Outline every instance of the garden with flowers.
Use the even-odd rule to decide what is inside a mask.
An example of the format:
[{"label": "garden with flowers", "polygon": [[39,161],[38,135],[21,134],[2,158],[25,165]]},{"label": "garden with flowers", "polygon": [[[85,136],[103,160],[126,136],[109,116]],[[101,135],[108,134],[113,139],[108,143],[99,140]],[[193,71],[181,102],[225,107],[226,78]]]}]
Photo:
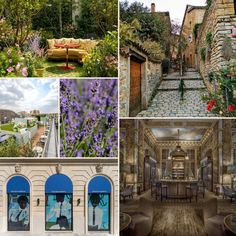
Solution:
[{"label": "garden with flowers", "polygon": [[117,106],[118,100],[117,79],[91,80],[74,80],[62,79],[60,82],[60,106],[61,116],[60,121],[61,151],[61,157],[118,157],[118,110]]},{"label": "garden with flowers", "polygon": [[207,111],[215,114],[220,116],[235,117],[236,115],[236,68],[234,64],[229,64],[228,66],[224,67],[219,71],[211,73],[209,76],[211,83],[214,83],[214,91],[208,95],[203,95],[203,100],[206,101],[207,105]]},{"label": "garden with flowers", "polygon": [[82,1],[70,0],[0,0],[0,77],[77,77],[86,76],[117,77],[118,54],[117,50],[118,46],[118,35],[117,31],[118,11],[118,4],[117,0],[106,1],[102,0],[97,1],[93,0],[80,0]]}]

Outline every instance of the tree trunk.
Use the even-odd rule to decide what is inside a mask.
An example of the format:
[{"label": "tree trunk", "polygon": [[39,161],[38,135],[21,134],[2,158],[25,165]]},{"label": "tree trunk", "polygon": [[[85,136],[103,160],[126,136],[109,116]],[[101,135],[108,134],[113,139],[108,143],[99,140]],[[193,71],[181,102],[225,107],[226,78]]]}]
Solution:
[{"label": "tree trunk", "polygon": [[60,39],[62,36],[62,2],[63,1],[59,0],[59,5],[58,3],[59,11],[59,23],[60,35]]}]

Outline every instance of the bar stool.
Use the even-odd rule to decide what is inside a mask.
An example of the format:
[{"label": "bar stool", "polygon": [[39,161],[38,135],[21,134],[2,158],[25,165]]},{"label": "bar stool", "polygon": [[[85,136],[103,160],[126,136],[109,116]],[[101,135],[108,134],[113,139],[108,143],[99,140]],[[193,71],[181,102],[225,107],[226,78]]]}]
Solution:
[{"label": "bar stool", "polygon": [[157,196],[160,196],[161,198],[161,202],[163,199],[164,196],[167,200],[168,196],[168,186],[163,184],[162,182],[157,181],[156,184],[156,199],[157,201]]},{"label": "bar stool", "polygon": [[198,193],[198,183],[196,182],[192,182],[194,183],[190,183],[190,185],[187,185],[185,189],[186,197],[187,200],[189,198],[190,200],[190,204],[192,199],[192,198],[194,195],[197,203]]}]

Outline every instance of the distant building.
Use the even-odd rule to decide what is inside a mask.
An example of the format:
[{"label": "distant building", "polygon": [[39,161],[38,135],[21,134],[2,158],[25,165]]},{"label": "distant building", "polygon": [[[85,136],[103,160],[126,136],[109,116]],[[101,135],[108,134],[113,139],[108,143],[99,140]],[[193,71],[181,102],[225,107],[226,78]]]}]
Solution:
[{"label": "distant building", "polygon": [[13,119],[17,117],[19,117],[19,115],[13,111],[5,109],[0,109],[0,121],[3,125],[3,123],[7,123],[11,121]]},{"label": "distant building", "polygon": [[30,115],[39,115],[40,114],[40,110],[32,110],[31,112],[30,110]]},{"label": "distant building", "polygon": [[196,49],[195,51],[196,45],[196,41],[194,33],[194,29],[196,26],[196,24],[201,24],[206,10],[206,6],[197,6],[187,5],[186,8],[184,18],[182,24],[180,36],[184,38],[187,44],[183,56],[183,58],[185,62],[188,67],[195,68],[197,67],[196,62],[197,62],[196,57]]},{"label": "distant building", "polygon": [[19,117],[24,117],[28,116],[28,113],[26,111],[22,111],[17,113],[21,116]]}]

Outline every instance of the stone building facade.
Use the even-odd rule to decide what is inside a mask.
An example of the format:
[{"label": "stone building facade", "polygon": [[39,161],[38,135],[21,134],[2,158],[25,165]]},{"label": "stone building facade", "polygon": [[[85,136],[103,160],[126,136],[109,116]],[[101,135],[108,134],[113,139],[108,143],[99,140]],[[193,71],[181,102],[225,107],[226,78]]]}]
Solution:
[{"label": "stone building facade", "polygon": [[[214,86],[209,80],[209,73],[212,72],[217,71],[223,66],[227,65],[230,62],[228,56],[225,56],[225,50],[228,50],[231,55],[236,52],[236,38],[232,36],[236,26],[236,5],[234,0],[214,0],[206,11],[204,16],[203,21],[198,33],[197,44],[197,55],[199,68],[200,72],[209,91],[213,91]],[[226,45],[228,45],[228,49],[224,49]],[[207,37],[211,39],[207,41]]]},{"label": "stone building facade", "polygon": [[[230,185],[231,183],[231,176],[227,169],[230,166],[235,164],[236,152],[235,146],[236,142],[235,120],[220,120],[210,121],[206,120],[194,121],[185,121],[181,120],[175,121],[167,120],[163,121],[153,120],[121,120],[120,125],[120,130],[121,134],[120,139],[120,176],[121,185],[125,183],[125,185],[134,185],[135,192],[138,193],[139,189],[146,190],[151,187],[150,186],[152,178],[161,179],[166,175],[166,166],[168,162],[168,158],[171,151],[174,150],[178,143],[176,140],[159,140],[152,131],[152,128],[161,129],[175,127],[180,127],[184,123],[183,127],[187,129],[199,126],[200,127],[206,129],[203,136],[198,140],[180,141],[179,143],[183,149],[187,152],[189,158],[188,163],[194,178],[200,178],[201,173],[199,171],[204,160],[207,160],[207,164],[211,170],[209,173],[210,178],[208,188],[209,191],[214,191],[219,184]],[[145,168],[149,169],[152,174],[152,168],[155,172],[153,177],[149,175],[145,177]],[[123,169],[122,166],[128,166],[132,168]],[[147,177],[149,178],[149,182],[147,185],[146,181]]]},{"label": "stone building facade", "polygon": [[120,60],[120,93],[119,97],[120,111],[120,116],[123,117],[136,116],[138,112],[146,108],[148,104],[152,97],[155,87],[160,83],[162,78],[162,74],[161,61],[156,60],[152,60],[147,52],[139,45],[130,45],[130,47],[125,48],[121,49]]},{"label": "stone building facade", "polygon": [[205,7],[200,6],[196,6],[188,5],[187,4],[184,17],[181,29],[181,37],[185,39],[186,43],[187,44],[183,54],[183,58],[188,67],[193,68],[195,68],[197,62],[195,54],[196,40],[194,34],[194,29],[195,25],[200,23],[202,22],[205,11]]},{"label": "stone building facade", "polygon": [[[112,159],[91,158],[87,159],[74,159],[70,158],[66,159],[28,159],[24,158],[10,159],[4,159],[0,159],[0,188],[1,192],[0,197],[0,235],[15,235],[15,232],[8,232],[8,197],[7,186],[11,179],[16,176],[24,177],[28,181],[30,188],[30,232],[22,232],[23,235],[52,235],[69,235],[73,236],[84,235],[119,235],[118,218],[118,159]],[[45,186],[48,179],[52,176],[57,174],[61,174],[68,177],[71,181],[73,185],[72,217],[73,221],[72,230],[68,232],[50,230],[50,232],[45,229],[45,215],[46,203]],[[98,176],[106,178],[109,182],[111,187],[110,200],[110,228],[109,232],[105,231],[93,232],[88,230],[88,187],[92,179]],[[17,235],[21,233],[17,231]]]}]

